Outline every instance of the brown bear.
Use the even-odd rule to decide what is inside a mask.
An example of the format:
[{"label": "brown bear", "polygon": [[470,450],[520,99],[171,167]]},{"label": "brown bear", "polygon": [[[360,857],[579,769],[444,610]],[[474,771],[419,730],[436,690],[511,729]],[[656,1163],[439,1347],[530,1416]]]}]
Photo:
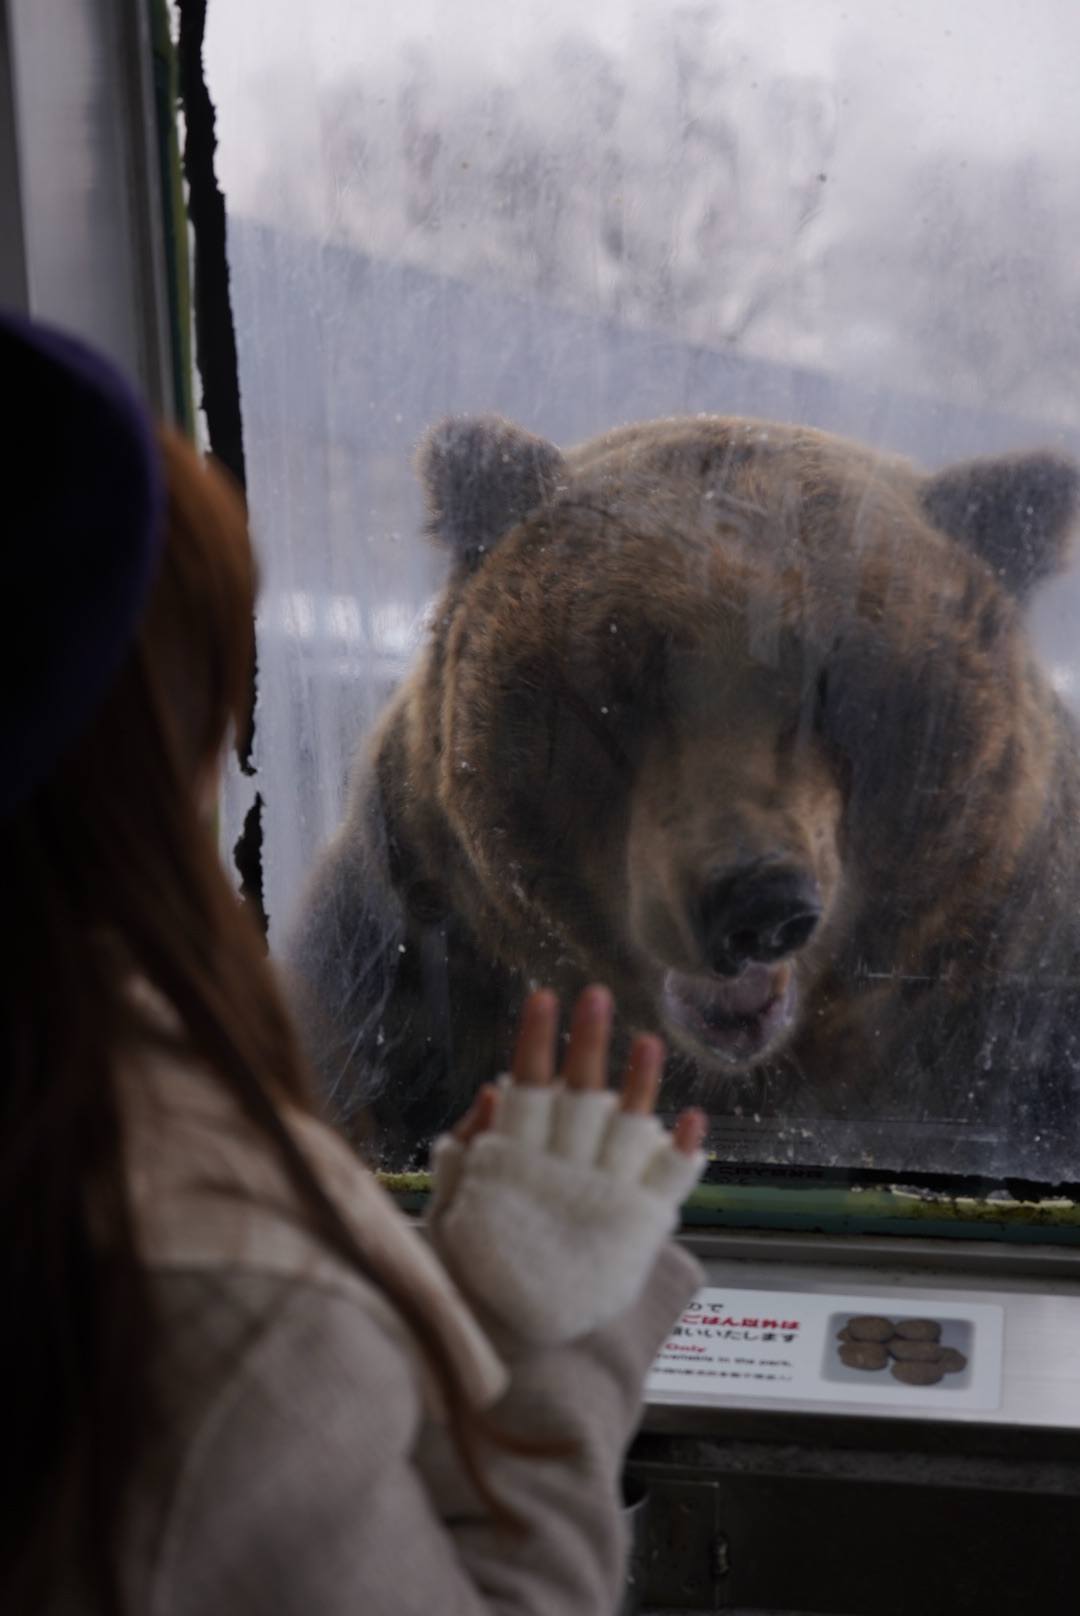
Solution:
[{"label": "brown bear", "polygon": [[386,711],[353,780],[347,818],[319,866],[289,955],[303,1027],[328,1093],[347,1117],[368,1116],[388,1164],[420,1159],[422,1148],[506,1059],[514,1018],[528,984],[547,983],[568,1000],[590,979],[615,991],[623,1030],[655,1028],[667,1039],[666,1098],[719,1112],[749,1104],[791,1117],[953,1119],[1006,1143],[987,1170],[1079,1179],[1073,1135],[1080,1064],[1080,783],[1076,725],[1049,685],[1024,628],[1023,604],[1035,584],[1062,567],[1078,500],[1077,468],[1052,452],[976,460],[928,477],[901,460],[811,429],[717,416],[626,426],[567,452],[496,418],[449,420],[433,430],[417,455],[435,534],[454,558],[425,649]]}]

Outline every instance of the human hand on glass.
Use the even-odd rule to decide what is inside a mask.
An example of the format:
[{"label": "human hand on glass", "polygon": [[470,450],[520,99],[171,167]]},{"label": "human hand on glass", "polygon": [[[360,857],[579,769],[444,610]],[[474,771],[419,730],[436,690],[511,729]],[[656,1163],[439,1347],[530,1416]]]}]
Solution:
[{"label": "human hand on glass", "polygon": [[[609,1045],[614,1008],[611,993],[601,985],[587,987],[576,1002],[560,1079],[568,1090],[597,1092],[606,1090]],[[556,995],[541,989],[529,995],[521,1014],[511,1067],[511,1080],[520,1086],[544,1088],[554,1081],[559,1008]],[[663,1041],[654,1034],[639,1034],[633,1039],[619,1091],[618,1108],[631,1116],[651,1116],[655,1108],[665,1053]],[[481,1089],[468,1113],[453,1130],[453,1137],[463,1144],[493,1127],[499,1106],[499,1088],[489,1083]],[[673,1147],[689,1157],[702,1147],[708,1125],[704,1112],[691,1108],[680,1115],[670,1137]]]},{"label": "human hand on glass", "polygon": [[634,1038],[619,1091],[605,1086],[614,1003],[607,989],[595,985],[584,992],[575,1006],[560,1078],[555,1080],[559,1009],[556,997],[546,990],[530,994],[522,1014],[509,1077],[484,1087],[456,1129],[437,1143],[434,1156],[435,1182],[430,1221],[434,1242],[462,1286],[525,1337],[546,1343],[570,1340],[618,1316],[634,1303],[686,1196],[703,1170],[706,1120],[700,1110],[685,1111],[669,1135],[653,1115],[664,1055],[662,1040],[647,1033]]}]

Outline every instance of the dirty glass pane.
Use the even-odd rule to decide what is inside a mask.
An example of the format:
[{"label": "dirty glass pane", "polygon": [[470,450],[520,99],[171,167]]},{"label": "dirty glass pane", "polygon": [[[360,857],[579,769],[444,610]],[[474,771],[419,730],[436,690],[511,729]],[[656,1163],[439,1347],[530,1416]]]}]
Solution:
[{"label": "dirty glass pane", "polygon": [[[659,1027],[671,1046],[665,1104],[704,1103],[721,1159],[902,1174],[1077,1181],[1079,782],[1076,734],[1078,587],[1069,552],[1077,492],[1080,200],[1074,177],[1080,13],[1066,0],[877,3],[532,4],[212,3],[206,57],[218,119],[253,517],[264,556],[257,753],[271,945],[300,979],[309,1037],[332,1101],[393,1165],[411,1160],[505,1058],[509,1025],[526,983],[607,980],[619,992],[624,1027]],[[629,423],[655,423],[583,451],[576,446]]]}]

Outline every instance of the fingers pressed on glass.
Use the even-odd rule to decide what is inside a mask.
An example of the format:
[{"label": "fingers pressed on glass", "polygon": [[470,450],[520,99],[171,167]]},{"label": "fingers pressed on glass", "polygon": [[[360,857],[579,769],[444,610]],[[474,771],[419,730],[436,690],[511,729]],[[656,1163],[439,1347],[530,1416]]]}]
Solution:
[{"label": "fingers pressed on glass", "polygon": [[487,1083],[477,1093],[468,1111],[452,1130],[453,1137],[463,1144],[492,1128],[494,1124],[498,1101],[497,1091],[493,1085]]},{"label": "fingers pressed on glass", "polygon": [[514,1081],[527,1086],[543,1086],[553,1081],[559,1013],[558,999],[548,990],[540,990],[530,994],[523,1008],[515,1043],[511,1069]]},{"label": "fingers pressed on glass", "polygon": [[601,985],[592,985],[581,994],[574,1007],[567,1050],[561,1074],[567,1087],[575,1089],[599,1089],[606,1086],[608,1055],[614,1001],[609,991]]},{"label": "fingers pressed on glass", "polygon": [[677,1120],[672,1131],[672,1143],[676,1149],[690,1156],[704,1145],[708,1127],[706,1114],[698,1109],[691,1109],[683,1112]]},{"label": "fingers pressed on glass", "polygon": [[665,1046],[660,1038],[651,1034],[637,1034],[632,1043],[620,1091],[620,1110],[636,1114],[651,1114],[655,1106],[665,1054]]}]

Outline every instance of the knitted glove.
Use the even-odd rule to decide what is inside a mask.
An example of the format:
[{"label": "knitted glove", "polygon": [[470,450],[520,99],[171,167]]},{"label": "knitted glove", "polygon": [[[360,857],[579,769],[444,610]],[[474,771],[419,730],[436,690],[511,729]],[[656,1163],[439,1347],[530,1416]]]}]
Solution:
[{"label": "knitted glove", "polygon": [[676,1224],[679,1207],[702,1173],[706,1155],[678,1152],[655,1117],[620,1112],[614,1092],[516,1084],[503,1079],[496,1125],[466,1145],[444,1135],[433,1148],[434,1190],[429,1219],[434,1246],[462,1288],[523,1337],[542,1346],[569,1342],[620,1316],[638,1299],[663,1243]]}]

